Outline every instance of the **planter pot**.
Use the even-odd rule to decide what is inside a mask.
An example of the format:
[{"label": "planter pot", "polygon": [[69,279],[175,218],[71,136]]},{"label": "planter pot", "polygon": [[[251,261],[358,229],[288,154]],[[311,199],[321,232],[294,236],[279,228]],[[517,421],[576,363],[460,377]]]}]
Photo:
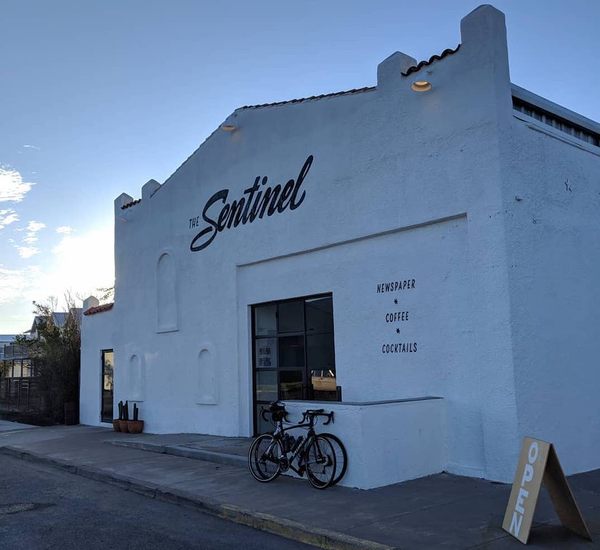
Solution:
[{"label": "planter pot", "polygon": [[142,433],[144,424],[144,421],[137,420],[131,420],[127,421],[128,431],[128,432],[133,434]]},{"label": "planter pot", "polygon": [[120,420],[116,419],[113,419],[112,423],[113,427],[113,430],[116,432],[120,432]]},{"label": "planter pot", "polygon": [[128,432],[128,421],[126,420],[120,420],[118,421],[119,423],[120,431],[126,433]]}]

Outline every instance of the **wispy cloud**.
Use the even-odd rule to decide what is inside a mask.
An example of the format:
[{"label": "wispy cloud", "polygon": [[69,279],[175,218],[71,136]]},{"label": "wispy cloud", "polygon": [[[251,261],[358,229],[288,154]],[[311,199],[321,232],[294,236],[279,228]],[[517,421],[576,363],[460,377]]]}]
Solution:
[{"label": "wispy cloud", "polygon": [[45,223],[32,220],[33,221],[29,221],[27,228],[27,231],[32,232],[36,232],[46,227]]},{"label": "wispy cloud", "polygon": [[46,223],[35,221],[30,221],[28,224],[26,229],[27,231],[26,235],[23,241],[27,243],[32,243],[38,241],[37,234],[38,232],[46,227]]},{"label": "wispy cloud", "polygon": [[13,202],[20,202],[31,189],[33,183],[24,182],[22,176],[18,171],[5,166],[0,166],[0,202],[4,202],[8,201]]},{"label": "wispy cloud", "polygon": [[61,226],[56,228],[56,232],[60,234],[70,235],[74,230],[72,227],[68,226]]},{"label": "wispy cloud", "polygon": [[[30,244],[34,243],[38,240],[37,233],[46,227],[45,223],[34,221],[30,221],[27,226],[26,229],[27,232],[25,237],[23,238],[23,242]],[[27,255],[22,257],[28,257]]]},{"label": "wispy cloud", "polygon": [[17,250],[21,258],[27,259],[39,253],[40,251],[37,247],[27,246],[16,246]]},{"label": "wispy cloud", "polygon": [[17,229],[20,231],[26,231],[25,237],[23,237],[22,242],[27,246],[14,245],[18,252],[21,258],[27,259],[39,253],[40,249],[34,246],[30,246],[38,241],[37,233],[46,227],[45,223],[32,220],[28,222],[28,225],[24,228]]},{"label": "wispy cloud", "polygon": [[35,266],[31,266],[24,269],[9,269],[0,264],[0,304],[11,302],[21,298],[31,285],[34,280],[39,276],[39,267]]},{"label": "wispy cloud", "polygon": [[0,210],[0,230],[14,222],[19,221],[19,216],[14,210],[10,209],[6,209],[4,210]]},{"label": "wispy cloud", "polygon": [[22,146],[24,147],[23,148],[38,150],[40,150],[40,148],[34,145],[26,144]]}]

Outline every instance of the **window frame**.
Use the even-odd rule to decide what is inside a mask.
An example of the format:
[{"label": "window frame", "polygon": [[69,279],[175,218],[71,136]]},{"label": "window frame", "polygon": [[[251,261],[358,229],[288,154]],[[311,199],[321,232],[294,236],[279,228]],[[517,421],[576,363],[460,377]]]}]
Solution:
[{"label": "window frame", "polygon": [[[115,373],[114,371],[115,367],[114,362],[114,349],[101,349],[100,390],[100,423],[112,423],[114,416],[114,398],[115,400],[114,389]],[[109,390],[104,390],[104,371],[106,362],[105,361],[105,355],[108,353],[112,353],[113,357],[112,368],[113,372],[112,377],[112,407],[111,416],[110,420],[105,420],[104,411],[104,392]]]},{"label": "window frame", "polygon": [[[311,395],[309,380],[311,370],[308,361],[308,337],[315,335],[331,334],[332,348],[333,370],[337,377],[337,371],[335,359],[335,327],[333,311],[333,292],[303,296],[298,296],[281,300],[273,300],[250,305],[251,325],[251,343],[252,353],[251,362],[253,433],[258,435],[259,431],[258,406],[266,404],[264,400],[257,399],[257,372],[275,371],[276,375],[277,399],[287,400],[281,397],[280,376],[281,371],[293,371],[302,370],[302,396],[298,398],[286,399],[290,400],[312,402],[324,401]],[[331,331],[307,332],[307,302],[323,298],[330,298],[332,308]],[[279,305],[298,301],[302,301],[303,307],[303,331],[279,332]],[[282,338],[302,336],[303,340],[303,367],[280,367],[281,347],[279,343]],[[256,335],[256,310],[262,306],[276,305],[276,333],[268,335]],[[277,339],[277,367],[257,367],[257,341],[269,339]],[[341,402],[341,387],[336,384],[336,398],[329,401],[336,402]]]}]

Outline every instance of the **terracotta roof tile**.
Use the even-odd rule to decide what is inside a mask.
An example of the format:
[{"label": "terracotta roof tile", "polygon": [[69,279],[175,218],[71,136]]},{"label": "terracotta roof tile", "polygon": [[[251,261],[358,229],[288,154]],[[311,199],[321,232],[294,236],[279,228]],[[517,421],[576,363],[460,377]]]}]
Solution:
[{"label": "terracotta roof tile", "polygon": [[106,304],[105,304],[89,308],[84,313],[84,315],[89,316],[87,315],[92,315],[106,311],[107,311],[113,308],[114,304],[115,303],[108,303]]},{"label": "terracotta roof tile", "polygon": [[142,199],[141,198],[132,201],[121,206],[121,209],[126,209],[131,207],[141,202]]},{"label": "terracotta roof tile", "polygon": [[455,53],[459,50],[460,44],[454,49],[447,48],[439,55],[434,55],[429,58],[429,60],[424,60],[420,62],[416,65],[409,67],[405,72],[401,72],[403,76],[408,76],[413,73],[418,71],[425,66],[429,65],[436,61],[443,59],[446,57]]},{"label": "terracotta roof tile", "polygon": [[375,90],[375,87],[362,87],[364,88],[359,88],[343,91],[326,94],[317,95],[304,98],[295,99],[277,102],[254,105],[249,105],[238,108],[240,109],[254,109],[273,106],[299,103],[307,101],[316,100],[333,97],[356,94]]}]

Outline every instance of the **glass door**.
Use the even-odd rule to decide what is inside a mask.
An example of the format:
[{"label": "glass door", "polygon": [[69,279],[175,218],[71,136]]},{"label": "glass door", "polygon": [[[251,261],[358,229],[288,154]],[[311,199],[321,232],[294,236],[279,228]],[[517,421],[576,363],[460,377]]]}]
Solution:
[{"label": "glass door", "polygon": [[101,422],[112,422],[113,418],[113,404],[114,393],[113,389],[114,379],[114,354],[113,350],[102,350],[102,377],[101,382],[102,386],[101,395]]}]

